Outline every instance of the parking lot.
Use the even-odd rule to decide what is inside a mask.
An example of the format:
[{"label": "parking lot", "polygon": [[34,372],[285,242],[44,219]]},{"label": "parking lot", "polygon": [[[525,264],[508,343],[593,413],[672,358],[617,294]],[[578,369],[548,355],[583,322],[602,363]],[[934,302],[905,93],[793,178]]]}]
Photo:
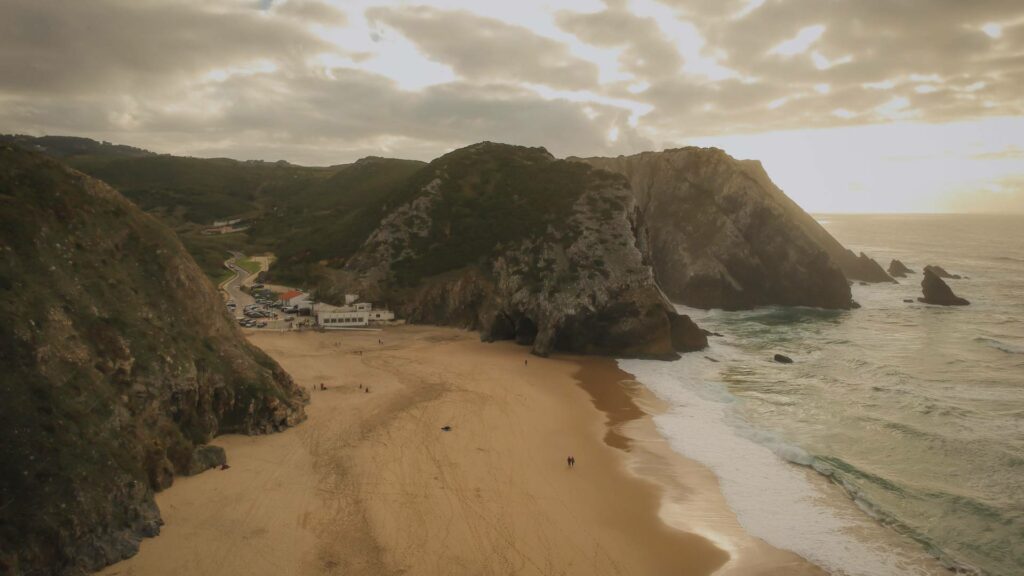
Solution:
[{"label": "parking lot", "polygon": [[252,298],[252,303],[244,305],[240,310],[234,299],[228,300],[227,307],[237,318],[239,325],[249,328],[264,328],[287,329],[294,320],[294,310],[285,309],[274,293],[259,284],[255,284],[249,289],[248,294]]}]

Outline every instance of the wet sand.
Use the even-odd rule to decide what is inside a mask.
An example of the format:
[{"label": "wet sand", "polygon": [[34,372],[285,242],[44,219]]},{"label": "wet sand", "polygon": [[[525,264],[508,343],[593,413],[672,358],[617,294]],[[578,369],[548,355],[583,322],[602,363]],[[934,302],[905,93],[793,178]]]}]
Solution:
[{"label": "wet sand", "polygon": [[[250,333],[249,339],[276,359],[304,387],[327,385],[327,391],[313,391],[308,421],[284,433],[261,437],[223,436],[214,442],[226,448],[231,468],[180,479],[156,498],[167,524],[159,537],[144,541],[139,555],[102,571],[102,575],[421,574],[813,574],[819,571],[802,559],[745,535],[718,491],[713,474],[669,451],[647,414],[660,408],[608,358],[537,358],[512,343],[482,344],[475,334],[451,329],[407,326],[379,332]],[[575,469],[565,465],[569,454],[578,460]]]}]

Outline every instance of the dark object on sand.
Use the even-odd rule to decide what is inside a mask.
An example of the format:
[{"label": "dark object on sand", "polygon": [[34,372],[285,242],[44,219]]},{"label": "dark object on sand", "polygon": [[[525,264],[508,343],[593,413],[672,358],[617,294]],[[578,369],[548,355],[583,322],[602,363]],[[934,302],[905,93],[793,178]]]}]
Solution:
[{"label": "dark object on sand", "polygon": [[940,266],[933,265],[925,266],[924,271],[928,272],[929,270],[939,278],[954,279],[962,279],[962,276],[956,274],[952,274],[948,272]]},{"label": "dark object on sand", "polygon": [[947,306],[955,305],[959,306],[968,305],[969,301],[963,298],[956,296],[948,285],[933,271],[931,267],[925,267],[924,278],[921,283],[923,296],[917,299],[921,302],[931,304]]},{"label": "dark object on sand", "polygon": [[229,465],[225,463],[220,466],[220,470],[226,470],[230,468],[230,465]]},{"label": "dark object on sand", "polygon": [[705,354],[704,358],[712,362],[716,363],[720,362],[719,361],[709,356],[706,356]]},{"label": "dark object on sand", "polygon": [[889,263],[888,272],[890,276],[902,278],[914,271],[906,267],[900,260],[894,259]]},{"label": "dark object on sand", "polygon": [[447,432],[451,431],[452,429],[453,428],[449,425],[446,425],[442,427],[441,426],[441,430]]},{"label": "dark object on sand", "polygon": [[912,303],[915,301],[912,299],[904,299],[903,302],[906,303]]},{"label": "dark object on sand", "polygon": [[779,363],[790,364],[794,362],[790,357],[780,354],[774,354],[774,361]]}]

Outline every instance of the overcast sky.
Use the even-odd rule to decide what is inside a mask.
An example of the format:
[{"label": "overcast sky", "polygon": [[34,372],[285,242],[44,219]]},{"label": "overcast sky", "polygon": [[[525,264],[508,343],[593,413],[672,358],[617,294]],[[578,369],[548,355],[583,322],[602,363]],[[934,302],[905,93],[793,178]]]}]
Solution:
[{"label": "overcast sky", "polygon": [[452,149],[483,140],[545,146],[556,156],[626,154],[688,145],[719,146],[736,157],[761,159],[774,180],[808,211],[1024,211],[1024,0],[440,0],[417,2],[390,0],[0,0],[0,132],[81,135],[178,154],[289,161],[317,165],[344,163],[370,154],[428,160]]}]

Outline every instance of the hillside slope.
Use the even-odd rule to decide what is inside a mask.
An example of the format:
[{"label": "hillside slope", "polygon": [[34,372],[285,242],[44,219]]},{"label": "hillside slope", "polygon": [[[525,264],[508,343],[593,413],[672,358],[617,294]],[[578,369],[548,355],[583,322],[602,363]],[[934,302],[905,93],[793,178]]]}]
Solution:
[{"label": "hillside slope", "polygon": [[514,339],[543,355],[555,350],[570,352],[672,358],[677,351],[703,348],[707,339],[687,317],[678,317],[656,287],[649,267],[644,263],[633,234],[634,201],[623,178],[576,163],[556,160],[545,150],[484,142],[443,155],[413,176],[405,192],[394,197],[405,201],[396,205],[334,279],[337,290],[358,292],[366,298],[386,301],[410,321],[461,326],[480,330],[484,339]]},{"label": "hillside slope", "polygon": [[0,405],[0,574],[83,574],[135,553],[141,537],[155,535],[161,522],[152,494],[170,485],[174,475],[196,473],[223,460],[223,453],[202,445],[219,433],[264,433],[282,429],[304,419],[304,395],[274,361],[247,342],[224,310],[220,297],[169,229],[145,214],[111,188],[42,155],[0,145]]},{"label": "hillside slope", "polygon": [[573,159],[628,177],[640,211],[638,237],[642,250],[649,257],[659,284],[672,301],[701,308],[742,309],[765,305],[798,305],[843,309],[851,307],[851,295],[846,278],[817,238],[808,233],[804,218],[814,221],[775,187],[768,188],[748,167],[719,150],[692,147],[661,152],[647,152],[627,157]]}]

